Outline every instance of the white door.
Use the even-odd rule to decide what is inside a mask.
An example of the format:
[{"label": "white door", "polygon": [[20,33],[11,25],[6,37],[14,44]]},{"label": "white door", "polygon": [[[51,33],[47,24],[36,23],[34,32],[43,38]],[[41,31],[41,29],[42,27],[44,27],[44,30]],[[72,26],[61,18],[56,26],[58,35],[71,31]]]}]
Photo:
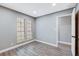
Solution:
[{"label": "white door", "polygon": [[73,56],[75,56],[75,9],[74,7],[72,14],[72,23],[71,21],[72,25],[72,34],[71,47],[71,51]]}]

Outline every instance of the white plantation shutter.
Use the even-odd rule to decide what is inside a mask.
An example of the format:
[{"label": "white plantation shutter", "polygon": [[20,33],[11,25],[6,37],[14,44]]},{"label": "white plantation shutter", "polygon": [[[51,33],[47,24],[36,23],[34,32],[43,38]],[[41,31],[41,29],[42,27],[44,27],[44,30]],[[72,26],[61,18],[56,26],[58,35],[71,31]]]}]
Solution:
[{"label": "white plantation shutter", "polygon": [[17,43],[24,42],[22,41],[27,41],[32,39],[32,24],[31,20],[27,20],[19,17],[17,17]]},{"label": "white plantation shutter", "polygon": [[32,25],[31,20],[26,20],[26,38],[27,40],[31,40],[32,38]]},{"label": "white plantation shutter", "polygon": [[18,16],[17,21],[17,43],[19,43],[25,41],[24,34],[24,19],[23,18],[19,18]]}]

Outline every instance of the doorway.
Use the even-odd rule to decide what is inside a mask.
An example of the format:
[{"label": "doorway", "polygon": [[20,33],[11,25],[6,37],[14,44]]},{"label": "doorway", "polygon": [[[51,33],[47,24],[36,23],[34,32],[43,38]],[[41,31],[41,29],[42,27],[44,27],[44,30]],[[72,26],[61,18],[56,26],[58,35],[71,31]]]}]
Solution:
[{"label": "doorway", "polygon": [[[57,47],[59,42],[57,41],[59,41],[58,36],[59,38],[58,34],[59,35],[58,31],[58,27],[59,23],[58,25],[59,18],[60,20],[62,16],[63,17],[71,16],[71,34],[70,32],[71,36],[71,44],[70,42],[71,48],[71,53],[74,57],[75,56],[77,51],[74,51],[78,48],[75,48],[76,42],[75,44],[76,40],[75,42],[76,38],[77,35],[75,35],[78,31],[74,28],[77,28],[76,24],[78,24],[76,22],[78,21],[75,21],[75,8],[73,9],[71,14],[68,14],[60,16],[57,17],[56,26],[56,34],[57,38],[56,36],[57,42]],[[65,32],[63,29],[62,32]],[[64,41],[64,43],[65,43],[65,42]],[[68,42],[67,43],[68,45]]]},{"label": "doorway", "polygon": [[[57,45],[59,48],[63,48],[61,47],[64,46],[63,50],[64,49],[67,51],[65,52],[70,52],[68,53],[72,55],[72,14],[66,14],[64,15],[58,16],[57,19],[57,24],[56,22],[57,28],[57,32],[56,30],[57,34]],[[61,45],[61,46],[60,47],[60,45]],[[69,48],[66,48],[67,47]]]},{"label": "doorway", "polygon": [[58,43],[69,45],[71,45],[71,37],[72,39],[71,30],[71,15],[69,14],[67,15],[66,15],[58,17]]}]

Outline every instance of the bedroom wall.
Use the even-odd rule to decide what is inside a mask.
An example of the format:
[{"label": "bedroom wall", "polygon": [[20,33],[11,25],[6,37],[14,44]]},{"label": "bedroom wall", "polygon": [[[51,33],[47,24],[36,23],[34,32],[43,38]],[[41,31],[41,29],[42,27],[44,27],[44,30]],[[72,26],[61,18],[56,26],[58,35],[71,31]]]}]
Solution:
[{"label": "bedroom wall", "polygon": [[[35,24],[34,26],[35,22],[34,24],[34,18],[21,13],[8,9],[1,6],[0,7],[0,50],[10,47],[16,45],[16,22],[17,16],[19,16],[29,20],[32,20],[32,24],[33,34],[34,35],[34,34],[35,32],[34,33],[35,29],[34,31],[35,27],[34,29]],[[33,36],[34,37],[36,36]]]},{"label": "bedroom wall", "polygon": [[72,12],[72,9],[67,9],[69,10],[65,10],[57,12],[47,15],[39,17],[36,19],[36,39],[42,41],[52,44],[56,45],[57,40],[56,31],[56,24],[57,16],[68,14]]}]

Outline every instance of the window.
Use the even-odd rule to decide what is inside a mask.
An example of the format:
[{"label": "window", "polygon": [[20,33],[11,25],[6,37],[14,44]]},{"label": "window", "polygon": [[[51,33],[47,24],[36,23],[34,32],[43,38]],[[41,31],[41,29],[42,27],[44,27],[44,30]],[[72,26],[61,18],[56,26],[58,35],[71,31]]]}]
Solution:
[{"label": "window", "polygon": [[27,41],[32,39],[32,24],[31,20],[29,20],[18,17],[17,20],[17,43],[24,42],[22,41]]},{"label": "window", "polygon": [[23,42],[25,38],[24,37],[24,31],[25,33],[24,28],[24,23],[25,25],[24,21],[26,21],[22,18],[17,18],[17,43],[22,42]]},{"label": "window", "polygon": [[32,38],[32,25],[31,20],[26,20],[26,36],[27,40],[33,39]]}]

